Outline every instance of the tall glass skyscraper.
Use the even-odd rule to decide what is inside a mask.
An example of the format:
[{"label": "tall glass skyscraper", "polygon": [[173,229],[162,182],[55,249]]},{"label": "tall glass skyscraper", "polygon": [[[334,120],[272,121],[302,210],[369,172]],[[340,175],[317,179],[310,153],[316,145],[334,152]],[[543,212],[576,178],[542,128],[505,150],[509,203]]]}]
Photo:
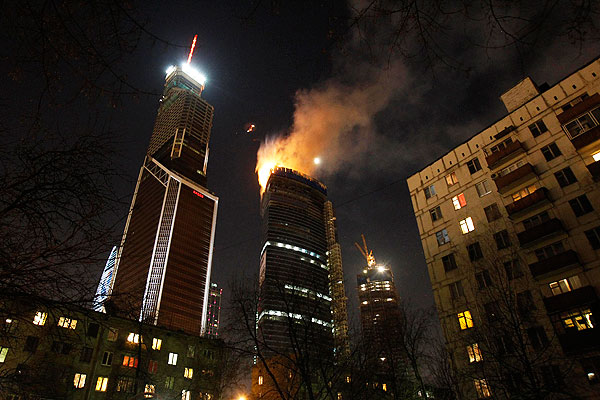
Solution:
[{"label": "tall glass skyscraper", "polygon": [[[262,351],[265,356],[288,355],[298,351],[333,354],[335,348],[347,348],[347,329],[346,300],[341,272],[341,255],[336,244],[335,227],[332,207],[328,201],[326,187],[318,181],[291,169],[276,167],[270,177],[262,201],[261,210],[263,222],[263,235],[260,269],[260,300],[258,314],[259,334],[264,345]],[[346,327],[339,330],[334,330],[336,321]],[[335,251],[336,259],[329,261],[330,250]],[[332,274],[332,265],[336,273]],[[336,303],[336,310],[331,306]]]},{"label": "tall glass skyscraper", "polygon": [[206,173],[209,151],[208,147],[214,108],[201,97],[204,86],[204,77],[188,65],[170,67],[167,72],[165,85],[146,156],[141,168],[116,263],[112,291],[112,298],[117,310],[144,321],[195,334],[203,334],[205,329],[218,198],[206,189]]}]

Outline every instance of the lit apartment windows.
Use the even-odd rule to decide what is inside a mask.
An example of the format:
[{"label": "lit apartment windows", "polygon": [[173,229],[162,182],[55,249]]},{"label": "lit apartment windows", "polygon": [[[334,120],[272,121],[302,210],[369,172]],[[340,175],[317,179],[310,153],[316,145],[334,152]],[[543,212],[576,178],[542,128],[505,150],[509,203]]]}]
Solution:
[{"label": "lit apartment windows", "polygon": [[483,256],[481,248],[481,247],[478,241],[474,243],[470,244],[467,246],[467,250],[469,255],[469,259],[472,261],[475,261],[482,258]]},{"label": "lit apartment windows", "polygon": [[475,277],[478,284],[478,289],[483,289],[491,286],[492,284],[491,278],[489,272],[486,270],[483,271],[475,274]]},{"label": "lit apartment windows", "polygon": [[110,366],[112,365],[113,353],[111,352],[105,351],[102,358],[101,365],[106,366]]},{"label": "lit apartment windows", "polygon": [[9,349],[8,347],[4,347],[0,346],[0,363],[4,363],[6,359]]},{"label": "lit apartment windows", "polygon": [[107,340],[110,341],[116,341],[118,337],[118,329],[110,328],[108,330],[107,336]]},{"label": "lit apartment windows", "polygon": [[592,155],[593,160],[596,162],[600,161],[600,151],[597,152],[593,154]]},{"label": "lit apartment windows", "polygon": [[184,367],[184,378],[188,379],[192,379],[193,375],[193,368]]},{"label": "lit apartment windows", "polygon": [[436,195],[436,193],[435,186],[432,184],[424,189],[425,197],[428,199],[435,195]]},{"label": "lit apartment windows", "polygon": [[175,365],[177,364],[178,354],[176,353],[169,353],[168,360],[168,364],[171,365]]},{"label": "lit apartment windows", "polygon": [[499,209],[496,203],[492,203],[492,204],[484,208],[484,210],[488,222],[491,222],[500,218],[501,218],[501,214]]},{"label": "lit apartment windows", "polygon": [[453,205],[455,210],[458,210],[466,206],[466,200],[463,192],[458,195],[453,197],[452,200]]},{"label": "lit apartment windows", "polygon": [[475,158],[466,163],[469,170],[470,174],[473,174],[482,169],[481,165],[478,159],[479,158]]},{"label": "lit apartment windows", "polygon": [[539,120],[532,124],[528,127],[533,137],[537,137],[543,133],[548,131],[548,130],[543,120]]},{"label": "lit apartment windows", "polygon": [[173,389],[174,387],[175,378],[172,376],[167,376],[165,382],[165,388],[168,389]]},{"label": "lit apartment windows", "polygon": [[540,149],[546,161],[550,161],[555,158],[561,155],[563,155],[562,154],[556,143],[552,143]]},{"label": "lit apartment windows", "polygon": [[482,197],[490,193],[491,193],[491,185],[488,179],[483,181],[478,183],[475,186],[478,193],[479,197]]},{"label": "lit apartment windows", "polygon": [[593,249],[600,249],[600,226],[586,231],[585,232],[586,237]]},{"label": "lit apartment windows", "polygon": [[116,390],[118,392],[130,393],[134,393],[135,387],[135,379],[132,377],[122,376],[118,378]]},{"label": "lit apartment windows", "polygon": [[565,187],[574,183],[578,181],[574,174],[570,168],[571,167],[567,167],[555,173],[554,174],[554,175],[560,187]]},{"label": "lit apartment windows", "polygon": [[525,228],[527,230],[539,225],[549,220],[551,220],[547,211],[543,212],[522,221]]},{"label": "lit apartment windows", "polygon": [[574,276],[549,283],[549,286],[551,290],[553,295],[557,295],[569,292],[576,289],[582,287],[578,276]]},{"label": "lit apartment windows", "polygon": [[474,225],[473,221],[471,217],[467,217],[466,219],[460,221],[459,223],[462,234],[466,234],[474,230]]},{"label": "lit apartment windows", "polygon": [[127,338],[127,342],[130,343],[134,344],[138,344],[140,340],[140,335],[136,333],[130,332]]},{"label": "lit apartment windows", "polygon": [[539,261],[552,257],[565,251],[562,242],[559,241],[544,247],[535,250],[535,254]]},{"label": "lit apartment windows", "polygon": [[458,183],[458,180],[455,172],[453,172],[448,175],[445,177],[448,186],[451,186]]},{"label": "lit apartment windows", "polygon": [[[261,375],[259,376],[258,377],[258,385],[263,385],[264,381],[264,379],[262,375]],[[347,377],[347,381],[349,380],[348,378],[350,377]]]},{"label": "lit apartment windows", "polygon": [[513,193],[511,197],[513,201],[517,201],[533,193],[537,190],[537,185],[534,184],[527,187],[521,189],[517,192]]},{"label": "lit apartment windows", "polygon": [[58,326],[65,328],[74,330],[75,328],[76,330],[77,321],[78,320],[64,317],[60,317],[58,322]]},{"label": "lit apartment windows", "polygon": [[464,290],[461,281],[457,281],[449,285],[450,294],[452,299],[455,300],[460,298],[464,296]]},{"label": "lit apartment windows", "polygon": [[523,273],[521,269],[520,264],[518,260],[511,260],[513,261],[504,262],[503,265],[506,275],[506,276],[508,280],[513,280],[522,276],[523,276]]},{"label": "lit apartment windows", "polygon": [[441,231],[436,232],[436,237],[438,244],[438,245],[442,245],[446,243],[450,242],[450,239],[446,229],[442,229]]},{"label": "lit apartment windows", "polygon": [[38,311],[35,315],[33,320],[33,324],[35,325],[42,326],[45,324],[47,317],[47,313]]},{"label": "lit apartment windows", "polygon": [[442,214],[440,206],[438,206],[430,210],[430,214],[432,222],[434,222],[441,219],[442,218]]},{"label": "lit apartment windows", "polygon": [[503,230],[496,233],[494,233],[493,237],[494,237],[497,247],[498,250],[504,249],[509,247],[510,245],[510,239],[507,230]]},{"label": "lit apartment windows", "polygon": [[474,327],[473,322],[470,311],[465,311],[457,314],[460,330],[464,330]]},{"label": "lit apartment windows", "polygon": [[574,214],[578,217],[593,211],[593,208],[586,195],[584,194],[573,199],[569,200],[569,204],[573,210]]},{"label": "lit apartment windows", "polygon": [[143,397],[148,398],[154,398],[155,390],[155,385],[153,384],[145,384],[145,388],[144,390],[145,396]]},{"label": "lit apartment windows", "polygon": [[123,361],[122,365],[128,367],[133,368],[137,368],[138,364],[138,360],[137,358],[133,356],[125,355],[123,359]]},{"label": "lit apartment windows", "polygon": [[457,265],[454,254],[449,254],[447,255],[442,257],[442,261],[444,268],[446,272],[453,270],[457,268]]},{"label": "lit apartment windows", "polygon": [[74,387],[79,389],[80,388],[84,388],[86,379],[86,374],[79,373],[75,373],[74,375],[74,379],[73,384],[74,382]]},{"label": "lit apartment windows", "polygon": [[478,398],[487,398],[491,397],[491,392],[486,380],[487,379],[474,379],[474,383]]},{"label": "lit apartment windows", "polygon": [[542,326],[536,326],[527,329],[527,336],[529,337],[529,341],[534,349],[539,350],[546,347],[549,342],[545,331]]},{"label": "lit apartment windows", "polygon": [[186,389],[182,390],[181,400],[191,400],[191,392],[188,390],[184,390]]},{"label": "lit apartment windows", "polygon": [[565,329],[568,330],[576,330],[578,331],[595,328],[592,321],[592,311],[588,308],[586,309],[582,309],[561,314],[560,318]]},{"label": "lit apartment windows", "polygon": [[95,387],[95,391],[106,392],[108,383],[108,377],[103,377],[99,376],[97,379],[96,385]]},{"label": "lit apartment windows", "polygon": [[478,343],[477,343],[472,344],[467,346],[467,351],[470,363],[480,362],[482,359],[482,354],[480,349]]},{"label": "lit apartment windows", "polygon": [[576,119],[564,125],[563,127],[568,134],[571,139],[575,138],[585,132],[595,127],[600,116],[600,108],[596,108],[590,112],[584,114],[580,116]]},{"label": "lit apartment windows", "polygon": [[157,350],[158,352],[161,348],[162,344],[162,339],[157,338],[153,338],[152,347],[153,350]]}]

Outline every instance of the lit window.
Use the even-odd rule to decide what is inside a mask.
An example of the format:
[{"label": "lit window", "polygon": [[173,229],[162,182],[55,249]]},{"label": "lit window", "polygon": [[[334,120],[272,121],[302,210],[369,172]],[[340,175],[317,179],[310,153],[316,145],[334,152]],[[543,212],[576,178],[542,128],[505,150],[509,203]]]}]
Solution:
[{"label": "lit window", "polygon": [[342,397],[342,393],[338,392],[337,395],[337,400],[341,400],[343,399]]},{"label": "lit window", "polygon": [[124,355],[123,361],[122,365],[128,367],[133,368],[137,368],[138,363],[138,359],[136,357]]},{"label": "lit window", "polygon": [[192,379],[193,375],[193,368],[191,368],[185,367],[184,372],[184,378],[188,379]]},{"label": "lit window", "polygon": [[382,386],[383,391],[387,391],[387,384],[383,383]]},{"label": "lit window", "polygon": [[513,202],[517,201],[533,193],[537,190],[537,185],[534,184],[519,190],[519,191],[511,195]]},{"label": "lit window", "polygon": [[177,363],[178,354],[176,353],[169,353],[168,362],[169,365],[176,365]]},{"label": "lit window", "polygon": [[350,383],[351,381],[351,377],[350,376],[346,376],[346,383]]},{"label": "lit window", "polygon": [[361,303],[364,305],[368,304],[368,301],[366,300]]},{"label": "lit window", "polygon": [[0,363],[4,363],[8,353],[9,349],[8,347],[1,347],[0,345]]},{"label": "lit window", "polygon": [[135,344],[139,343],[139,334],[137,334],[132,332],[128,334],[127,341],[127,342],[131,343],[135,343]]},{"label": "lit window", "polygon": [[471,217],[467,217],[466,219],[460,221],[460,225],[461,231],[463,234],[466,234],[474,230],[474,224]]},{"label": "lit window", "polygon": [[116,341],[118,337],[118,329],[109,328],[107,336],[107,340],[110,341]]},{"label": "lit window", "polygon": [[595,153],[592,156],[595,162],[600,161],[600,151]]},{"label": "lit window", "polygon": [[172,376],[167,376],[166,379],[165,384],[165,388],[168,389],[173,389],[174,385],[175,378]]},{"label": "lit window", "polygon": [[458,180],[455,172],[453,172],[446,176],[446,181],[449,187],[450,186],[451,186],[458,183]]},{"label": "lit window", "polygon": [[557,295],[568,292],[581,287],[581,284],[578,276],[572,276],[572,277],[549,283],[549,286],[552,291],[553,295]]},{"label": "lit window", "polygon": [[487,398],[491,397],[491,392],[487,383],[486,379],[474,379],[474,383],[478,397],[479,398]]},{"label": "lit window", "polygon": [[153,398],[155,393],[155,385],[153,384],[146,384],[145,387],[145,396],[143,397],[149,398]]},{"label": "lit window", "polygon": [[181,399],[182,400],[190,400],[191,398],[191,392],[188,390],[184,390],[186,389],[182,390]]},{"label": "lit window", "polygon": [[101,377],[101,376],[97,378],[97,381],[95,389],[97,391],[106,392],[107,388],[108,381],[108,377]]},{"label": "lit window", "polygon": [[480,349],[477,343],[474,343],[474,344],[467,346],[467,350],[469,358],[469,363],[480,362],[482,359],[482,354]]},{"label": "lit window", "polygon": [[465,330],[473,327],[473,322],[470,311],[465,311],[457,314],[460,327],[461,330]]},{"label": "lit window", "polygon": [[579,331],[594,328],[592,321],[592,313],[590,309],[585,309],[583,310],[578,310],[573,312],[561,314],[561,318],[564,326],[567,330],[575,330],[575,329]]},{"label": "lit window", "polygon": [[162,340],[158,338],[153,338],[152,349],[155,350],[160,350],[162,345]]},{"label": "lit window", "polygon": [[77,388],[83,388],[85,385],[86,378],[86,374],[76,373],[75,372],[74,379],[74,387]]},{"label": "lit window", "polygon": [[76,329],[77,321],[78,320],[64,317],[60,317],[60,318],[58,322],[58,326],[69,329]]},{"label": "lit window", "polygon": [[452,198],[453,205],[455,210],[461,209],[461,208],[466,206],[466,200],[463,192]]},{"label": "lit window", "polygon": [[258,385],[263,385],[264,379],[262,375],[258,376]]},{"label": "lit window", "polygon": [[45,324],[47,317],[47,313],[38,311],[35,315],[33,320],[33,324],[35,325],[42,326]]}]

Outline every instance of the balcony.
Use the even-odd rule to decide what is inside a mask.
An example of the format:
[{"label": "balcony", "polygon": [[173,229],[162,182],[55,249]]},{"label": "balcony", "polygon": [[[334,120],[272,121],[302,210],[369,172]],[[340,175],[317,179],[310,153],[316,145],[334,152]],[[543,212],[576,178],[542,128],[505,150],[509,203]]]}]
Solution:
[{"label": "balcony", "polygon": [[600,104],[600,94],[596,93],[577,104],[565,111],[557,115],[557,119],[558,119],[561,125],[563,125],[569,122],[588,111],[589,111],[598,104]]},{"label": "balcony", "polygon": [[566,311],[582,306],[587,306],[596,303],[598,300],[594,287],[590,286],[585,286],[578,289],[555,296],[543,299],[548,314],[551,314],[559,312]]},{"label": "balcony", "polygon": [[503,193],[517,186],[521,183],[535,176],[536,174],[532,165],[528,163],[505,175],[495,178],[494,181],[496,185],[499,192]]},{"label": "balcony", "polygon": [[596,162],[586,165],[587,168],[592,176],[596,181],[600,180],[600,161],[596,161]]},{"label": "balcony", "polygon": [[510,159],[510,156],[515,156],[524,152],[524,149],[521,143],[517,140],[512,142],[502,149],[498,151],[492,153],[486,157],[486,162],[489,168],[491,169],[501,161],[506,161]]},{"label": "balcony", "polygon": [[575,138],[570,140],[574,147],[579,150],[589,145],[594,143],[600,139],[600,126],[597,126],[581,134]]},{"label": "balcony", "polygon": [[592,329],[587,329],[580,331],[574,331],[558,335],[559,342],[566,353],[580,353],[590,351],[598,348],[600,344],[600,328],[596,328]]},{"label": "balcony", "polygon": [[579,264],[578,256],[576,252],[572,250],[567,250],[567,251],[529,265],[529,267],[534,278],[536,278],[549,273],[554,272],[561,269],[565,269],[575,265]]},{"label": "balcony", "polygon": [[505,206],[506,209],[510,217],[514,217],[516,214],[526,210],[533,206],[540,205],[548,204],[550,200],[548,196],[548,192],[546,188],[540,188],[531,194]]},{"label": "balcony", "polygon": [[521,247],[526,247],[531,245],[540,240],[542,240],[555,234],[560,232],[564,232],[565,230],[562,223],[559,219],[554,218],[544,222],[525,231],[517,234],[518,239]]}]

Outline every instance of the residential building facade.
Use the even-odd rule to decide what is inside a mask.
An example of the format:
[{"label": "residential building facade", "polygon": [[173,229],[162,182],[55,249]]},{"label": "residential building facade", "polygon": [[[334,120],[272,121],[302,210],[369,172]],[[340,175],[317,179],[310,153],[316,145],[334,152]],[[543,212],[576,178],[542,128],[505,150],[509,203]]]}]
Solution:
[{"label": "residential building facade", "polygon": [[554,85],[537,85],[528,77],[500,97],[509,113],[412,176],[407,180],[439,316],[453,368],[459,380],[463,398],[509,398],[517,393],[545,398],[562,398],[571,395],[581,398],[597,398],[600,369],[600,328],[597,323],[600,282],[600,61],[596,59]]}]

